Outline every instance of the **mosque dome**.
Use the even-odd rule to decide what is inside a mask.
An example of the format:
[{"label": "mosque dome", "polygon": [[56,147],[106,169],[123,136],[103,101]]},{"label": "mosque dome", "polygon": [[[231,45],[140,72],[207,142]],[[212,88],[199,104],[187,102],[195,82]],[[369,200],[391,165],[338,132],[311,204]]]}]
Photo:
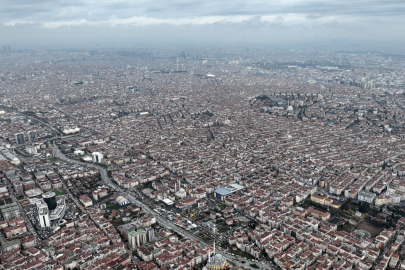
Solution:
[{"label": "mosque dome", "polygon": [[216,254],[215,257],[215,259],[221,259],[222,257],[222,255],[220,254]]}]

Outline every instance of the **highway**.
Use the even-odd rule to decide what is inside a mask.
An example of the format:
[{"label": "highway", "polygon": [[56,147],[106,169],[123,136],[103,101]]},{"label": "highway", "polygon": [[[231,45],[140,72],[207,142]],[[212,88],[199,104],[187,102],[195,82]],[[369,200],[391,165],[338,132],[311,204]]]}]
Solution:
[{"label": "highway", "polygon": [[[114,189],[118,192],[122,193],[135,205],[141,208],[143,212],[155,216],[156,220],[160,225],[173,231],[187,238],[197,241],[201,243],[205,246],[211,245],[211,244],[201,239],[197,236],[175,225],[170,221],[154,212],[150,207],[139,201],[127,191],[111,181],[111,180],[108,176],[106,169],[100,166],[94,165],[96,164],[87,163],[67,158],[59,149],[55,144],[51,145],[51,146],[56,156],[61,159],[69,163],[73,163],[81,165],[98,169],[100,173],[102,179],[106,185]],[[216,252],[222,255],[229,261],[239,266],[255,270],[255,268],[250,267],[249,264],[253,264],[253,262],[246,262],[243,266],[238,260],[242,260],[247,261],[247,259],[239,258],[224,252],[217,249]],[[256,263],[263,269],[273,269],[271,265],[267,262],[263,266],[261,262]]]},{"label": "highway", "polygon": [[39,122],[42,123],[42,124],[50,129],[55,132],[55,133],[60,135],[61,133],[56,129],[48,124],[49,123],[44,122],[36,117],[33,116],[22,112],[20,111],[18,111],[18,113],[23,115],[27,117],[33,118],[34,120]]}]

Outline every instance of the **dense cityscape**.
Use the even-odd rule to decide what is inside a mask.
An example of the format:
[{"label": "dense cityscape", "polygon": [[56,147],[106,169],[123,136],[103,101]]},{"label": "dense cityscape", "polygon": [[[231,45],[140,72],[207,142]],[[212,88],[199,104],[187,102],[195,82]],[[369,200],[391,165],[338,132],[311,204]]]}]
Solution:
[{"label": "dense cityscape", "polygon": [[1,245],[0,269],[129,269],[152,270],[231,269],[306,269],[310,270],[349,269],[405,269],[405,101],[405,58],[403,54],[371,51],[306,51],[240,47],[144,48],[116,48],[22,49],[4,46],[0,52],[0,238]]}]

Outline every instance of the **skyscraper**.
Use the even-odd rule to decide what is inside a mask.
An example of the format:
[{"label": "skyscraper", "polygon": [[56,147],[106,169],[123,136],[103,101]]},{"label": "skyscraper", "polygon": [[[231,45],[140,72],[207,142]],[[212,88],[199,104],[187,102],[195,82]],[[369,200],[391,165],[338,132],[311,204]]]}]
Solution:
[{"label": "skyscraper", "polygon": [[54,210],[56,208],[57,204],[56,197],[54,192],[47,192],[43,194],[42,195],[42,196],[44,200],[47,205],[49,210]]},{"label": "skyscraper", "polygon": [[23,186],[22,182],[18,181],[17,181],[13,183],[14,185],[15,192],[17,196],[21,196],[24,195],[23,190]]},{"label": "skyscraper", "polygon": [[104,155],[98,152],[93,152],[92,155],[92,161],[94,162],[101,163],[103,156]]},{"label": "skyscraper", "polygon": [[37,212],[38,216],[37,217],[39,221],[41,227],[45,228],[46,227],[50,227],[49,213],[48,206],[44,200],[44,199],[41,198],[36,200],[35,203],[37,207]]},{"label": "skyscraper", "polygon": [[135,248],[140,245],[139,233],[138,232],[134,230],[135,231],[132,231],[128,232],[128,239],[129,245],[131,248]]},{"label": "skyscraper", "polygon": [[186,71],[185,70],[184,64],[179,64],[181,63],[177,64],[176,63],[176,67],[175,71],[180,72]]},{"label": "skyscraper", "polygon": [[147,242],[147,238],[146,231],[144,229],[140,229],[139,231],[138,229],[139,236],[139,240],[141,245],[145,244]]},{"label": "skyscraper", "polygon": [[19,133],[15,135],[15,139],[17,144],[24,144],[25,142],[25,140],[24,133]]},{"label": "skyscraper", "polygon": [[35,130],[31,131],[30,130],[27,134],[28,136],[28,140],[31,142],[37,141],[37,134]]},{"label": "skyscraper", "polygon": [[149,226],[145,227],[145,229],[147,238],[147,242],[151,242],[154,241],[154,229],[152,227]]}]

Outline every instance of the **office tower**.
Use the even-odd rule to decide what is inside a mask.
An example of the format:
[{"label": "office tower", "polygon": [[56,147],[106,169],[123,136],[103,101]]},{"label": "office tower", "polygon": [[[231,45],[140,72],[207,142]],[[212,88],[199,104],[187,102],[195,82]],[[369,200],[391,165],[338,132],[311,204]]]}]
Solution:
[{"label": "office tower", "polygon": [[103,156],[104,155],[98,152],[94,152],[93,154],[92,152],[92,161],[94,162],[101,163]]},{"label": "office tower", "polygon": [[175,71],[180,72],[186,71],[185,70],[184,64],[176,64],[176,68]]},{"label": "office tower", "polygon": [[41,227],[45,228],[46,227],[50,227],[49,213],[48,206],[44,200],[45,199],[37,199],[35,202],[37,207],[38,219]]},{"label": "office tower", "polygon": [[19,133],[15,135],[15,139],[17,144],[24,144],[25,142],[24,133]]},{"label": "office tower", "polygon": [[43,194],[42,195],[42,196],[44,200],[47,205],[49,210],[54,210],[56,208],[57,204],[56,197],[54,192],[47,192]]},{"label": "office tower", "polygon": [[14,185],[15,192],[17,196],[21,196],[24,195],[23,192],[23,185],[21,181],[18,181],[13,183]]},{"label": "office tower", "polygon": [[33,131],[29,131],[27,134],[28,136],[28,140],[31,142],[37,141],[37,133],[34,129]]},{"label": "office tower", "polygon": [[46,227],[50,227],[49,213],[48,209],[44,208],[42,208],[38,210],[38,217],[40,221],[40,226],[44,228]]},{"label": "office tower", "polygon": [[152,227],[149,226],[145,227],[145,228],[147,239],[147,241],[150,242],[154,241],[154,229]]}]

